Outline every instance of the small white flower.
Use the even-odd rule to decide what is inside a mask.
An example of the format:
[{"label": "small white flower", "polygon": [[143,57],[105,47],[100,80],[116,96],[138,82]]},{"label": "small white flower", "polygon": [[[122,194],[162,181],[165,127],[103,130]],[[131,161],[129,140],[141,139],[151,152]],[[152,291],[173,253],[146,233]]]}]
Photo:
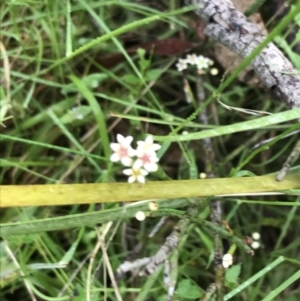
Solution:
[{"label": "small white flower", "polygon": [[192,55],[187,55],[187,57],[186,62],[192,65],[196,65],[197,63],[198,58],[196,54],[190,54]]},{"label": "small white flower", "polygon": [[117,138],[118,143],[111,143],[110,145],[111,149],[115,152],[111,155],[110,160],[113,162],[117,162],[121,161],[122,164],[126,166],[130,166],[132,165],[132,161],[131,157],[135,156],[136,152],[130,145],[134,137],[130,136],[124,137],[120,134],[119,135],[118,133]]},{"label": "small white flower", "polygon": [[233,264],[233,257],[232,255],[227,253],[227,254],[224,255],[222,260],[222,264],[225,269],[226,269]]},{"label": "small white flower", "polygon": [[157,171],[158,167],[157,163],[159,160],[156,155],[156,151],[160,149],[161,146],[159,144],[153,143],[153,137],[149,136],[144,140],[146,141],[138,141],[137,144],[138,146],[136,152],[138,165],[139,163],[145,170],[149,172],[153,172]]},{"label": "small white flower", "polygon": [[199,55],[197,59],[196,65],[198,70],[200,70],[205,69],[209,67],[210,59],[207,58],[201,55]]},{"label": "small white flower", "polygon": [[138,157],[137,161],[146,171],[150,172],[154,172],[158,170],[158,165],[156,164],[159,160],[157,157],[155,152],[138,152]]},{"label": "small white flower", "polygon": [[145,183],[145,177],[148,173],[147,171],[141,168],[142,167],[140,162],[139,161],[135,161],[133,165],[130,169],[127,169],[123,170],[123,173],[128,176],[129,176],[128,181],[130,183],[137,181],[141,183]]},{"label": "small white flower", "polygon": [[138,141],[137,144],[138,145],[137,149],[137,153],[145,152],[149,153],[150,152],[155,152],[161,148],[161,146],[159,144],[153,143],[153,139],[152,136],[148,136],[145,140],[146,141]]},{"label": "small white flower", "polygon": [[184,59],[179,59],[177,64],[176,65],[177,68],[180,72],[186,69],[187,69],[187,61]]},{"label": "small white flower", "polygon": [[258,249],[260,247],[260,243],[257,241],[253,241],[253,244],[252,242],[251,246],[253,249]]},{"label": "small white flower", "polygon": [[259,240],[261,236],[260,233],[256,232],[252,233],[252,238],[255,240]]}]

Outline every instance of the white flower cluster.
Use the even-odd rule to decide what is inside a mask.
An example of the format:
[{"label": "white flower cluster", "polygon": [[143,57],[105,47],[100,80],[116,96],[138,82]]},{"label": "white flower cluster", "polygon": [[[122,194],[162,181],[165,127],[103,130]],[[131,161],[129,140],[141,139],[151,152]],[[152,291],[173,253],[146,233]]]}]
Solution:
[{"label": "white flower cluster", "polygon": [[187,55],[186,59],[179,59],[177,64],[176,65],[176,66],[179,72],[188,68],[188,65],[193,65],[197,67],[198,71],[202,70],[207,69],[212,65],[213,65],[213,61],[210,59],[201,55],[197,56],[196,54],[191,54]]},{"label": "white flower cluster", "polygon": [[[131,167],[122,171],[123,173],[129,177],[127,182],[132,183],[136,181],[141,183],[145,183],[145,177],[149,172],[153,172],[157,171],[158,167],[157,163],[159,160],[157,157],[156,151],[160,149],[161,146],[159,144],[153,143],[153,138],[149,136],[143,141],[137,141],[137,149],[132,149],[131,144],[134,138],[131,136],[123,137],[120,133],[117,136],[117,143],[111,143],[110,146],[114,153],[111,155],[110,160],[113,162],[121,162],[125,166]],[[135,160],[132,158],[135,157]]]}]

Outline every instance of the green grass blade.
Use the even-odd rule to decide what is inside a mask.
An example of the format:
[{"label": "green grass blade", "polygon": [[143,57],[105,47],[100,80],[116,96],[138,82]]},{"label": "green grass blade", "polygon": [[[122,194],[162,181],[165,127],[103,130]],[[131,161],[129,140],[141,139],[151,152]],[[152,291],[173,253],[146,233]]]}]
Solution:
[{"label": "green grass blade", "polygon": [[[61,130],[66,136],[77,148],[83,152],[85,152],[84,148],[82,146],[71,133],[60,120],[55,114],[52,110],[48,110],[48,114],[54,122]],[[93,158],[89,157],[87,157],[87,159],[96,169],[100,174],[102,172],[99,166]]]},{"label": "green grass blade", "polygon": [[72,27],[71,10],[71,5],[70,0],[67,0],[66,3],[66,54],[65,52],[66,57],[70,56],[73,51],[72,46]]},{"label": "green grass blade", "polygon": [[82,148],[81,150],[75,150],[68,148],[63,147],[45,143],[43,142],[36,141],[17,137],[8,135],[0,134],[0,139],[14,141],[23,143],[27,144],[40,146],[44,148],[54,149],[62,152],[69,153],[77,154],[82,156],[94,158],[98,160],[104,161],[108,160],[107,159],[98,155],[88,153],[87,151]]},{"label": "green grass blade", "polygon": [[280,285],[265,297],[262,301],[272,301],[276,297],[284,290],[289,286],[295,282],[300,278],[300,270],[299,270],[295,273],[289,278]]},{"label": "green grass blade", "polygon": [[96,99],[93,94],[83,82],[83,81],[74,75],[70,75],[70,77],[73,82],[77,87],[79,91],[86,99],[89,103],[91,107],[93,114],[94,112],[95,119],[98,125],[99,134],[101,138],[104,152],[106,158],[110,158],[110,148],[108,135],[108,131],[106,125],[106,117],[103,113],[102,109],[100,105]]},{"label": "green grass blade", "polygon": [[[158,141],[170,141],[168,142],[183,141],[197,140],[201,139],[214,137],[231,134],[238,132],[246,131],[251,130],[258,129],[262,127],[288,121],[300,118],[300,108],[298,109],[294,109],[279,113],[273,114],[268,116],[262,117],[256,119],[243,122],[237,123],[231,125],[227,125],[221,126],[216,128],[194,133],[183,135],[156,136],[154,134],[153,138]],[[300,129],[300,122],[299,127]]]},{"label": "green grass blade", "polygon": [[125,25],[102,36],[97,38],[75,50],[70,56],[58,60],[45,71],[45,72],[50,70],[55,67],[81,54],[86,52],[93,47],[120,35],[133,30],[142,26],[147,25],[153,22],[158,21],[163,21],[168,17],[180,14],[193,10],[195,6],[189,6],[184,8],[167,13],[162,13],[159,15],[153,15],[144,19],[135,21]]},{"label": "green grass blade", "polygon": [[[14,235],[18,235],[61,230],[81,227],[86,226],[93,226],[100,223],[105,223],[111,221],[118,221],[124,218],[124,219],[134,217],[138,211],[148,211],[149,209],[148,205],[149,201],[144,201],[128,205],[124,207],[98,211],[89,213],[73,214],[60,217],[45,218],[41,220],[34,220],[22,222],[0,224],[0,236],[5,237]],[[159,209],[165,209],[161,214],[166,214],[166,209],[172,208],[176,208],[188,205],[188,201],[183,199],[176,199],[174,200],[161,200],[159,204]],[[161,215],[158,210],[157,216]]]},{"label": "green grass blade", "polygon": [[284,262],[285,258],[282,256],[281,256],[278,258],[270,264],[260,271],[247,280],[247,281],[240,285],[229,293],[225,295],[224,300],[224,301],[229,300],[233,297],[238,294],[243,290],[252,284],[263,276],[276,267],[281,263]]}]

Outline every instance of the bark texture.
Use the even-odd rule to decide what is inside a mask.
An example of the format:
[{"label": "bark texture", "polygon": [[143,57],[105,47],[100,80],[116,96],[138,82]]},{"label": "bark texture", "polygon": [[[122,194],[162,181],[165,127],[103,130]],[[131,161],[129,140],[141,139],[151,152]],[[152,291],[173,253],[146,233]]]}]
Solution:
[{"label": "bark texture", "polygon": [[[206,35],[220,42],[243,58],[249,56],[254,49],[266,38],[262,32],[260,27],[252,22],[236,9],[230,0],[186,0],[187,4],[199,5],[195,11],[203,21],[207,24],[204,31]],[[261,81],[291,108],[300,108],[300,75],[292,74],[297,72],[288,59],[283,54],[273,43],[269,43],[253,60],[251,64]]]},{"label": "bark texture", "polygon": [[[214,57],[222,66],[226,71],[232,72],[239,66],[243,59],[235,53],[230,50],[227,47],[220,43],[215,43],[212,48]],[[245,69],[240,72],[237,77],[238,77],[239,81],[246,83],[248,85],[258,87],[263,87],[263,84],[254,71],[252,66],[248,65]],[[256,1],[254,0],[232,0],[233,5],[235,6],[237,10],[243,13]],[[253,23],[258,25],[263,33],[263,34],[267,34],[267,30],[261,17],[260,13],[255,13],[249,16],[249,20]]]}]

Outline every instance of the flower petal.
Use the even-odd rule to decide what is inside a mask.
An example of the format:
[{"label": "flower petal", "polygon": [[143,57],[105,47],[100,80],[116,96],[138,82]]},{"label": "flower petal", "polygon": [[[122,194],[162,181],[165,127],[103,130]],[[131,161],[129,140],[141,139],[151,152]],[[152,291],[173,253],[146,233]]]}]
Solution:
[{"label": "flower petal", "polygon": [[132,175],[132,169],[124,169],[123,172],[125,175],[130,176]]},{"label": "flower petal", "polygon": [[115,152],[117,152],[120,148],[120,144],[118,143],[110,143],[110,148]]},{"label": "flower petal", "polygon": [[152,148],[154,152],[155,151],[156,151],[160,149],[161,147],[161,145],[157,144],[153,144]]},{"label": "flower petal", "polygon": [[144,165],[144,169],[149,172],[154,172],[158,170],[158,165],[155,163],[148,163]]},{"label": "flower petal", "polygon": [[132,183],[136,181],[136,177],[132,176],[131,175],[128,179],[128,183]]},{"label": "flower petal", "polygon": [[110,158],[111,163],[112,162],[116,162],[120,161],[120,157],[118,153],[113,153]]},{"label": "flower petal", "polygon": [[124,142],[125,139],[123,135],[119,134],[117,134],[117,140],[120,144]]},{"label": "flower petal", "polygon": [[144,176],[148,175],[149,172],[143,169],[141,169],[140,172],[142,176]]},{"label": "flower petal", "polygon": [[121,159],[121,163],[126,166],[131,166],[133,161],[130,157],[124,157],[122,158]]},{"label": "flower petal", "polygon": [[128,156],[131,157],[136,156],[136,150],[132,149],[134,148],[129,147],[128,150]]},{"label": "flower petal", "polygon": [[145,143],[149,145],[152,145],[153,143],[153,137],[151,136],[147,136],[145,140]]},{"label": "flower petal", "polygon": [[132,143],[133,139],[133,137],[132,136],[129,136],[125,137],[126,144],[129,145]]},{"label": "flower petal", "polygon": [[145,145],[146,144],[145,141],[137,141],[138,148],[143,148]]},{"label": "flower petal", "polygon": [[132,169],[140,169],[142,165],[142,162],[139,160],[135,160],[135,161],[132,166]]},{"label": "flower petal", "polygon": [[137,179],[137,181],[141,183],[145,183],[145,177],[141,175],[138,175],[136,179]]}]

